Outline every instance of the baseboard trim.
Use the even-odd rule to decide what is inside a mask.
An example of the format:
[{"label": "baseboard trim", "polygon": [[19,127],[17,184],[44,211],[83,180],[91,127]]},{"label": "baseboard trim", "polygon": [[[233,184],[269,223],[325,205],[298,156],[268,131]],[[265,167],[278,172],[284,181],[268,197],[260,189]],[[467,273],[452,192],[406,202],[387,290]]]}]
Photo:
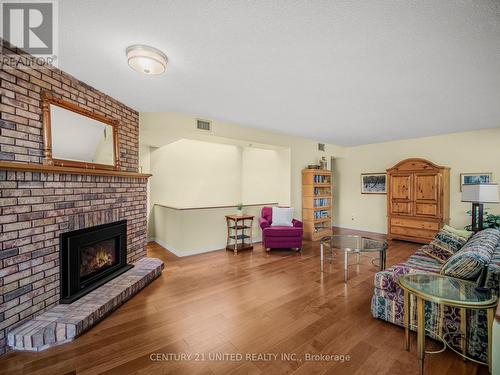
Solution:
[{"label": "baseboard trim", "polygon": [[[225,250],[225,244],[206,247],[193,249],[186,251],[181,251],[161,240],[154,237],[149,237],[148,241],[157,243],[178,257],[183,257],[201,254],[210,252],[217,251]],[[253,244],[260,243],[261,239],[256,241],[252,241]]]},{"label": "baseboard trim", "polygon": [[336,229],[334,228],[351,230],[364,232],[387,236],[387,233],[373,231],[373,230],[359,228],[357,227],[339,226],[333,226],[332,229],[334,230]]}]

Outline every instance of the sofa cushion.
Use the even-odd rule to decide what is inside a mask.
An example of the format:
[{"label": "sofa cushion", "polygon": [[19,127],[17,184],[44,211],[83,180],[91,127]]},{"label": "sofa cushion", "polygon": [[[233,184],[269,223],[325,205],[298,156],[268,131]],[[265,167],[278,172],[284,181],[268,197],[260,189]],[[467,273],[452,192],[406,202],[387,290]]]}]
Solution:
[{"label": "sofa cushion", "polygon": [[445,230],[459,236],[465,238],[467,241],[474,233],[474,232],[466,230],[462,230],[454,228],[448,225],[444,225],[443,228]]},{"label": "sofa cushion", "polygon": [[451,232],[444,228],[438,232],[433,240],[429,245],[424,247],[422,250],[431,257],[442,263],[446,262],[450,257],[461,249],[463,245],[467,242],[467,238],[458,235]]},{"label": "sofa cushion", "polygon": [[287,207],[272,207],[272,221],[271,226],[278,227],[292,227],[293,225],[292,221],[293,219],[293,208]]},{"label": "sofa cushion", "polygon": [[383,271],[377,272],[375,275],[375,288],[383,289],[389,292],[395,292],[399,289],[398,282],[399,277],[406,274],[413,273],[440,273],[441,265],[438,261],[429,256],[421,249],[409,257],[406,262],[397,264]]},{"label": "sofa cushion", "polygon": [[467,280],[476,280],[480,274],[483,267],[490,263],[496,248],[500,239],[500,230],[491,228],[480,231],[477,233],[455,254],[444,264],[441,270],[441,274]]},{"label": "sofa cushion", "polygon": [[303,231],[302,227],[277,226],[270,226],[272,227],[265,228],[263,231],[265,236],[272,237],[301,237],[303,232]]},{"label": "sofa cushion", "polygon": [[418,272],[422,272],[439,273],[442,266],[440,262],[435,259],[431,257],[426,253],[426,248],[430,245],[425,245],[413,254],[409,257],[405,263],[405,265],[413,270]]},{"label": "sofa cushion", "polygon": [[500,240],[488,265],[488,269],[487,276],[485,284],[487,288],[494,290],[497,295],[500,295]]}]

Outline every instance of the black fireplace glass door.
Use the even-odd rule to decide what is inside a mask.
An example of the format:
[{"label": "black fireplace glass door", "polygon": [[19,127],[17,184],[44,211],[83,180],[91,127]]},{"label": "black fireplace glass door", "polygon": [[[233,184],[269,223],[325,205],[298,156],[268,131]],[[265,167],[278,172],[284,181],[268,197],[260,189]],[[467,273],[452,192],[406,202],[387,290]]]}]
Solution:
[{"label": "black fireplace glass door", "polygon": [[86,228],[60,234],[61,295],[60,303],[71,303],[91,291],[109,281],[133,267],[127,264],[127,227],[126,220]]},{"label": "black fireplace glass door", "polygon": [[86,246],[79,248],[80,264],[80,280],[84,281],[96,275],[117,264],[119,260],[118,247],[118,238],[114,238],[103,240],[91,245]]}]

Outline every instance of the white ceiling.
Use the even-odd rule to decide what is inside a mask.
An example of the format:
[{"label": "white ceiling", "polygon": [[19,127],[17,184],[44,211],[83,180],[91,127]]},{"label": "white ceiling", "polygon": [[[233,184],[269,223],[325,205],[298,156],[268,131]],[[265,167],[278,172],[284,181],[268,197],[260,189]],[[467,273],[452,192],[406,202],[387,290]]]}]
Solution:
[{"label": "white ceiling", "polygon": [[[142,112],[179,111],[202,117],[234,122],[254,127],[300,135],[341,145],[353,145],[500,126],[500,0],[361,1],[277,0],[246,1],[242,0],[189,0],[167,1],[143,0],[63,0],[59,5],[60,68]],[[164,51],[169,58],[167,72],[160,76],[141,76],[126,65],[125,47],[137,43],[149,44]]]}]

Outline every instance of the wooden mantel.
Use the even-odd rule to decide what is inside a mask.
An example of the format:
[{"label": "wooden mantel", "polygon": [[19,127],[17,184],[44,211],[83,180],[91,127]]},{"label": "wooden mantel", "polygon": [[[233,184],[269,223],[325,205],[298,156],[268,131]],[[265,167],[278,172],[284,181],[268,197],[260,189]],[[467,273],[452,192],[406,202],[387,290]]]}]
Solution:
[{"label": "wooden mantel", "polygon": [[153,175],[149,174],[123,171],[106,170],[90,169],[49,165],[30,163],[4,162],[0,162],[0,170],[47,173],[72,174],[107,176],[111,176],[135,178],[142,178],[147,179]]}]

